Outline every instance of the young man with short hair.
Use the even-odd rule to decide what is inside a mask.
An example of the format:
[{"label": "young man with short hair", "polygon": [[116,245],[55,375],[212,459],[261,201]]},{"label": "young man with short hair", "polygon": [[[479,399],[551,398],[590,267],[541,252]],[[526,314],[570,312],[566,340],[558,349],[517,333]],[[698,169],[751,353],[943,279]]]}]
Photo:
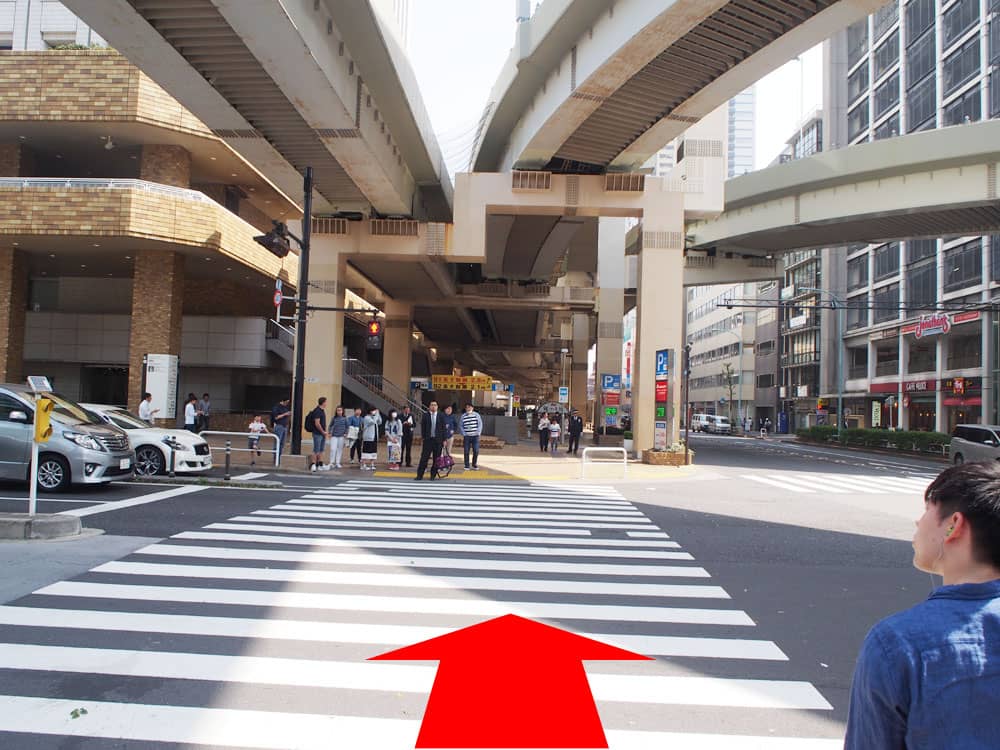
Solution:
[{"label": "young man with short hair", "polygon": [[309,415],[306,420],[308,430],[312,433],[313,443],[313,452],[310,456],[310,471],[315,472],[319,470],[328,470],[328,466],[323,464],[323,455],[325,448],[326,440],[329,436],[326,420],[325,405],[327,401],[327,397],[319,397],[317,406]]},{"label": "young man with short hair", "polygon": [[160,410],[152,408],[152,394],[148,392],[144,392],[138,408],[138,415],[141,420],[155,427],[154,417]]},{"label": "young man with short hair", "polygon": [[845,750],[966,750],[997,747],[1000,706],[1000,466],[995,462],[963,464],[944,470],[925,491],[925,513],[919,518],[913,540],[914,567],[943,578],[943,585],[932,592],[928,600],[879,622],[869,633],[861,649],[851,691]]},{"label": "young man with short hair", "polygon": [[[463,437],[464,465],[465,470],[478,470],[478,462],[480,446],[480,439],[483,429],[483,421],[481,415],[475,411],[472,403],[465,403],[465,409],[459,421],[459,430]],[[472,453],[472,463],[470,468],[470,449]]]}]

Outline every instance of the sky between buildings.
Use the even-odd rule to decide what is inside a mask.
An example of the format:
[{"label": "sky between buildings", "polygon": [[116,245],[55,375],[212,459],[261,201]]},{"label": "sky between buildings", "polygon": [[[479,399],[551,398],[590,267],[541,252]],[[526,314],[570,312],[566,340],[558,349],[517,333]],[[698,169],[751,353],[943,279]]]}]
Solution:
[{"label": "sky between buildings", "polygon": [[[408,53],[436,134],[452,174],[467,170],[475,130],[494,82],[513,45],[515,33],[515,0],[409,0]],[[794,60],[761,80],[756,87],[755,168],[763,168],[776,157],[803,117],[822,104],[822,48],[817,47],[803,55],[801,63]]]}]

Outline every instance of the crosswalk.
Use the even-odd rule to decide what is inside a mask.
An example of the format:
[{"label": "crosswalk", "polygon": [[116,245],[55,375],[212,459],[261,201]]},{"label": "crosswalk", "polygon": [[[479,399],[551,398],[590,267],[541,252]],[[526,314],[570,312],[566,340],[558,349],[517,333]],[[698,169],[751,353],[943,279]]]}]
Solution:
[{"label": "crosswalk", "polygon": [[916,494],[921,495],[937,474],[913,473],[905,475],[879,474],[853,474],[793,471],[769,472],[763,471],[757,473],[740,475],[740,479],[746,480],[796,494],[848,494],[853,495]]},{"label": "crosswalk", "polygon": [[97,747],[113,739],[125,746],[248,748],[271,750],[338,747],[389,750],[414,748],[424,705],[434,681],[436,664],[366,661],[369,657],[505,614],[521,615],[652,657],[654,661],[586,664],[610,746],[621,750],[674,747],[696,750],[830,750],[841,745],[827,721],[813,721],[825,736],[774,736],[770,718],[797,716],[829,717],[832,706],[811,683],[796,679],[787,656],[776,643],[757,633],[755,623],[687,552],[614,489],[601,486],[410,484],[400,481],[355,480],[321,489],[162,540],[70,580],[56,582],[0,609],[0,748],[59,747]]}]

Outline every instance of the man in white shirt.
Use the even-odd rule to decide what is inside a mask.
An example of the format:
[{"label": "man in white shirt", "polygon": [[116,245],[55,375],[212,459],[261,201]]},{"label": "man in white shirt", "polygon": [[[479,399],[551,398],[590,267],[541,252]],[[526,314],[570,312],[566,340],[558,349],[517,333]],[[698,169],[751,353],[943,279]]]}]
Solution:
[{"label": "man in white shirt", "polygon": [[154,425],[154,415],[158,413],[160,410],[152,408],[152,395],[148,392],[144,392],[142,398],[141,402],[140,400],[138,415],[141,420],[151,425]]}]

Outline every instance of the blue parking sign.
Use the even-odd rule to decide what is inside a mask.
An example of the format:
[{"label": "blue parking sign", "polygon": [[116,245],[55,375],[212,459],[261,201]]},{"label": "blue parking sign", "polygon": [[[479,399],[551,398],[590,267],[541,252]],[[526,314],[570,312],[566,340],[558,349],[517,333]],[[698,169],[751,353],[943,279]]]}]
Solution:
[{"label": "blue parking sign", "polygon": [[621,387],[621,378],[620,374],[602,374],[601,387],[603,391],[620,391]]},{"label": "blue parking sign", "polygon": [[655,374],[655,379],[668,379],[670,372],[670,356],[671,350],[666,349],[656,351]]}]

